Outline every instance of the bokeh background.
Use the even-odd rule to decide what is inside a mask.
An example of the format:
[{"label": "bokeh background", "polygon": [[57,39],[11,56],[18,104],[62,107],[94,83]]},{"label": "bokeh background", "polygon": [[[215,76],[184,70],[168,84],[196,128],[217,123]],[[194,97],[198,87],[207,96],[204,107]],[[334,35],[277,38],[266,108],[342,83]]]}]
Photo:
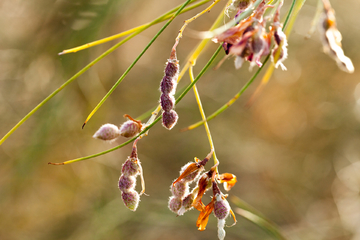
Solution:
[{"label": "bokeh background", "polygon": [[[191,131],[179,132],[183,128],[201,119],[192,91],[175,107],[180,117],[176,127],[170,132],[158,124],[152,128],[149,135],[138,143],[139,157],[143,165],[147,196],[142,196],[139,208],[134,214],[123,205],[117,183],[122,165],[131,151],[131,145],[94,159],[63,166],[50,166],[48,162],[60,162],[100,152],[121,143],[124,139],[108,144],[92,138],[93,133],[104,123],[122,124],[124,113],[136,117],[156,106],[159,96],[158,86],[163,74],[164,65],[178,31],[184,20],[196,14],[201,7],[178,17],[157,40],[82,131],[81,126],[89,113],[160,28],[162,24],[152,27],[131,40],[91,68],[57,95],[35,114],[0,146],[0,240],[53,239],[85,240],[108,239],[217,239],[216,219],[211,215],[206,231],[198,232],[195,223],[199,212],[194,210],[179,218],[167,209],[170,183],[177,177],[179,168],[196,157],[203,159],[210,149],[204,128],[200,127]],[[249,106],[248,102],[260,81],[260,76],[234,105],[209,123],[218,156],[221,162],[220,171],[234,173],[238,178],[238,184],[228,193],[246,201],[275,223],[288,239],[360,239],[360,65],[359,50],[360,28],[358,17],[360,6],[356,0],[331,1],[337,15],[338,27],[342,33],[344,53],[351,58],[355,67],[355,74],[348,74],[339,70],[333,60],[323,53],[319,33],[315,32],[310,39],[304,39],[315,13],[316,1],[308,0],[300,13],[289,40],[289,58],[285,63],[289,71],[277,70],[259,96]],[[144,1],[106,0],[1,0],[0,6],[0,136],[4,135],[24,116],[43,99],[88,63],[113,45],[115,41],[76,53],[60,56],[56,55],[63,50],[118,33],[151,20],[182,2],[157,0]],[[236,71],[232,60],[227,60],[219,70],[209,70],[197,84],[208,116],[235,95],[255,71],[249,72],[247,64]],[[238,216],[238,225],[226,229],[228,239],[273,239],[270,235],[254,224]],[[208,13],[189,25],[188,29],[200,31],[207,30],[225,5],[225,0]],[[178,57],[181,65],[199,40],[186,35],[186,30],[178,48]],[[216,48],[213,43],[198,60],[194,72],[199,72]],[[186,74],[178,89],[190,83]],[[285,1],[282,16],[289,9],[290,1]]]}]

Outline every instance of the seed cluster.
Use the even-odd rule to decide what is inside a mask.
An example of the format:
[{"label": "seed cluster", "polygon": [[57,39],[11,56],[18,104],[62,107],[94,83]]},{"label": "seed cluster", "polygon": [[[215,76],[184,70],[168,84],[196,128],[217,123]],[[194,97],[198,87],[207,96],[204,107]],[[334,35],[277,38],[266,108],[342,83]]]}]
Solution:
[{"label": "seed cluster", "polygon": [[131,154],[122,166],[121,175],[119,179],[118,187],[122,193],[122,199],[126,207],[133,211],[137,209],[140,199],[140,194],[135,190],[136,182],[136,177],[142,174],[142,169],[140,161],[137,157],[136,140]]},{"label": "seed cluster", "polygon": [[160,103],[163,110],[162,118],[162,122],[164,127],[170,130],[174,127],[178,120],[178,116],[174,109],[175,104],[175,100],[174,96],[176,89],[179,72],[179,63],[176,57],[176,53],[175,49],[173,49],[170,57],[167,62],[165,69],[165,75],[162,80],[160,84],[160,89],[161,93],[160,99]]},{"label": "seed cluster", "polygon": [[111,142],[115,140],[120,136],[127,138],[130,138],[135,136],[141,132],[143,126],[140,121],[134,119],[129,116],[129,115],[125,114],[124,117],[130,119],[125,122],[119,127],[113,124],[108,123],[101,126],[96,132],[93,136],[93,138],[96,138],[102,140]]},{"label": "seed cluster", "polygon": [[189,184],[197,180],[199,176],[204,169],[205,164],[206,164],[212,155],[210,153],[204,160],[200,161],[199,159],[195,158],[195,162],[190,162],[186,164],[181,168],[180,173],[180,177],[174,181],[170,188],[172,195],[169,200],[169,204],[168,205],[170,210],[179,215],[183,215],[187,211],[193,208],[192,204],[200,188],[196,187],[189,193]]}]

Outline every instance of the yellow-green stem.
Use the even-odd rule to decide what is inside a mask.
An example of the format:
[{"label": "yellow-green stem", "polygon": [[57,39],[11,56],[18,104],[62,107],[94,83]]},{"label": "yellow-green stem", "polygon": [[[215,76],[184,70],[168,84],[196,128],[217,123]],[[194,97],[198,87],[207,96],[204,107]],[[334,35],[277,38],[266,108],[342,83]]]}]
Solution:
[{"label": "yellow-green stem", "polygon": [[[216,155],[215,149],[212,138],[210,130],[208,124],[206,120],[206,116],[202,106],[201,100],[197,89],[196,84],[193,87],[194,92],[195,96],[199,109],[202,119],[204,122],[205,131],[206,131],[210,146],[213,151],[214,163],[214,165],[219,164],[219,162]],[[191,82],[194,82],[193,67],[195,64],[193,61],[189,69],[189,73]]]}]

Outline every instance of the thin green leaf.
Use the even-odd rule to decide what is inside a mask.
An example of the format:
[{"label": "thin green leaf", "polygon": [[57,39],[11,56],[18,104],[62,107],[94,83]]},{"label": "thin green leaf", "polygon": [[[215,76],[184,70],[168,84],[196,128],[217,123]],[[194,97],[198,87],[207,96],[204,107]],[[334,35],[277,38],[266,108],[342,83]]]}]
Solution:
[{"label": "thin green leaf", "polygon": [[265,231],[271,235],[276,239],[282,240],[286,240],[286,239],[281,232],[278,226],[274,223],[264,217],[260,212],[244,201],[239,198],[235,197],[232,197],[231,200],[238,208],[234,208],[234,212],[261,228]]}]

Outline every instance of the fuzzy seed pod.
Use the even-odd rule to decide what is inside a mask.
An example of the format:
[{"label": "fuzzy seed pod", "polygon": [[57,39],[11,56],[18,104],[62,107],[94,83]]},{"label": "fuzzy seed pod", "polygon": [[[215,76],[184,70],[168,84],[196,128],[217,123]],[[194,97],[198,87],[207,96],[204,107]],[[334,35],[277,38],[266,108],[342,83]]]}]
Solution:
[{"label": "fuzzy seed pod", "polygon": [[132,190],[131,190],[127,192],[122,192],[122,199],[126,207],[133,211],[135,211],[137,209],[140,199],[139,195],[136,191]]},{"label": "fuzzy seed pod", "polygon": [[121,175],[119,179],[119,183],[118,184],[120,191],[124,192],[128,192],[130,190],[134,189],[136,184],[136,178],[133,176],[129,176]]},{"label": "fuzzy seed pod", "polygon": [[214,204],[214,215],[219,219],[224,219],[229,215],[230,211],[230,206],[227,200],[222,199],[221,194],[216,194],[216,200]]},{"label": "fuzzy seed pod", "polygon": [[177,85],[177,83],[176,81],[172,81],[174,80],[173,77],[166,75],[165,75],[162,80],[160,86],[160,91],[165,94],[169,95],[173,95],[175,94],[175,90]]},{"label": "fuzzy seed pod", "polygon": [[178,198],[173,196],[171,197],[170,198],[168,204],[169,204],[168,206],[171,211],[175,213],[179,212],[178,211],[181,207],[181,199]]},{"label": "fuzzy seed pod", "polygon": [[183,198],[182,202],[181,207],[178,212],[179,215],[183,215],[186,211],[191,210],[193,208],[192,204],[194,200],[195,197],[193,193],[190,193],[190,194]]},{"label": "fuzzy seed pod", "polygon": [[160,101],[162,109],[166,112],[170,112],[174,107],[175,101],[174,97],[172,95],[168,95],[163,93],[160,98]]},{"label": "fuzzy seed pod", "polygon": [[173,47],[170,57],[167,62],[165,69],[165,75],[162,80],[160,84],[160,89],[162,93],[160,99],[160,103],[163,110],[163,126],[169,130],[176,124],[178,117],[177,113],[174,110],[175,100],[173,96],[176,90],[177,81],[179,73],[179,65],[178,61],[176,57],[176,49]]},{"label": "fuzzy seed pod", "polygon": [[93,138],[95,138],[107,141],[115,140],[120,134],[118,127],[115,125],[107,123],[107,124],[102,125],[96,132],[93,136]]},{"label": "fuzzy seed pod", "polygon": [[122,166],[122,174],[126,176],[137,176],[140,172],[140,166],[139,166],[137,158],[133,158],[129,157],[128,158],[124,164]]},{"label": "fuzzy seed pod", "polygon": [[171,191],[173,195],[174,196],[181,199],[182,198],[188,193],[188,185],[187,183],[183,181],[180,181],[174,184],[171,184]]},{"label": "fuzzy seed pod", "polygon": [[142,131],[141,130],[142,125],[138,122],[131,120],[129,120],[125,122],[120,126],[119,134],[124,137],[129,138],[133,137]]},{"label": "fuzzy seed pod", "polygon": [[168,76],[176,78],[172,81],[177,80],[177,79],[179,72],[179,65],[176,55],[174,59],[169,58],[166,66],[165,69],[165,75]]},{"label": "fuzzy seed pod", "polygon": [[175,125],[177,123],[178,117],[177,113],[173,110],[172,110],[168,112],[163,112],[162,119],[163,126],[169,130],[171,130]]}]

